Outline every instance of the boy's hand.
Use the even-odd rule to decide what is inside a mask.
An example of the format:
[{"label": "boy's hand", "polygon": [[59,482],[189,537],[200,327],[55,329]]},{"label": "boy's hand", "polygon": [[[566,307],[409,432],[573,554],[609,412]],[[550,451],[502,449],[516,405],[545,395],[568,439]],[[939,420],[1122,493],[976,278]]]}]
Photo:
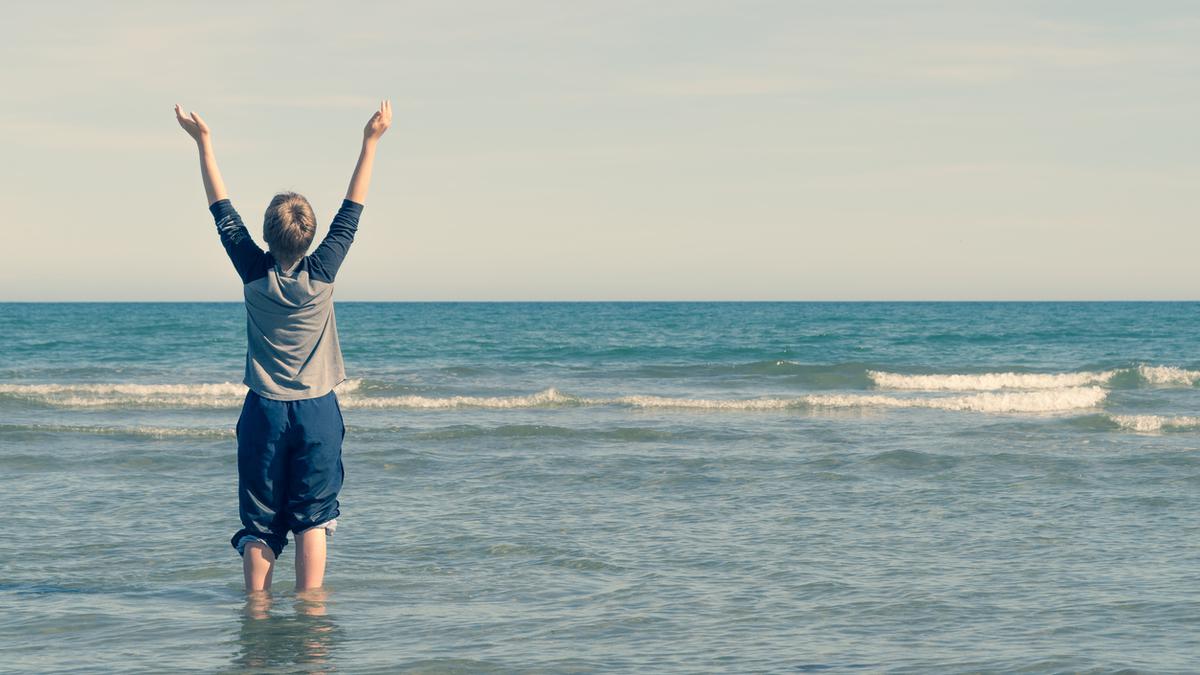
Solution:
[{"label": "boy's hand", "polygon": [[378,140],[390,126],[392,115],[390,100],[385,100],[381,102],[379,110],[375,112],[368,122],[364,130],[364,140]]},{"label": "boy's hand", "polygon": [[206,194],[210,206],[218,201],[228,198],[224,184],[216,162],[211,140],[209,127],[197,113],[193,111],[190,116],[185,114],[180,105],[176,103],[175,110],[177,120],[181,127],[196,141],[199,152],[203,179]]},{"label": "boy's hand", "polygon": [[389,127],[391,122],[391,105],[389,100],[382,100],[379,109],[373,114],[364,129],[364,136],[358,162],[355,168],[346,196],[347,200],[364,205],[371,177],[373,162],[378,140]]},{"label": "boy's hand", "polygon": [[210,129],[200,116],[194,110],[190,116],[185,115],[180,105],[176,103],[175,108],[177,120],[182,128],[198,143],[210,137]]}]

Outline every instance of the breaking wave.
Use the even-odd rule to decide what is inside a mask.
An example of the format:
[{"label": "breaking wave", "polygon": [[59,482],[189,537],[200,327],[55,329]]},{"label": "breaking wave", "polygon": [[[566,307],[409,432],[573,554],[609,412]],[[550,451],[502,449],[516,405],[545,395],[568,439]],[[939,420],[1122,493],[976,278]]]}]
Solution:
[{"label": "breaking wave", "polygon": [[1176,385],[1195,386],[1200,379],[1200,371],[1194,370],[1188,370],[1171,366],[1156,366],[1140,365],[1137,369],[1138,376],[1146,383],[1156,385]]},{"label": "breaking wave", "polygon": [[910,391],[993,391],[1007,389],[1032,390],[1099,385],[1112,385],[1118,378],[1134,378],[1135,383],[1156,386],[1169,386],[1174,385],[1193,386],[1200,381],[1200,371],[1183,369],[1171,366],[1152,366],[1143,364],[1135,367],[1098,371],[1088,371],[1057,373],[1033,373],[999,372],[968,374],[906,374],[872,370],[867,371],[868,378],[879,389]]},{"label": "breaking wave", "polygon": [[926,408],[958,411],[1001,412],[1049,412],[1089,408],[1101,405],[1108,392],[1098,387],[1077,387],[1046,391],[989,393],[950,397],[908,397],[858,394],[739,399],[704,399],[642,395],[633,395],[608,398],[589,398],[565,394],[553,388],[527,396],[499,397],[416,397],[347,398],[343,403],[347,407],[447,409],[451,408],[522,408],[568,406],[624,406],[640,408],[751,411],[823,408]]},{"label": "breaking wave", "polygon": [[[733,370],[744,374],[784,371],[794,380],[788,384],[802,390],[833,389],[830,393],[799,395],[791,398],[695,399],[629,395],[608,399],[589,399],[550,388],[531,394],[496,396],[443,396],[397,395],[410,388],[382,382],[365,383],[362,379],[346,380],[335,389],[345,407],[439,409],[468,408],[516,408],[595,405],[759,410],[798,407],[918,407],[993,410],[1055,410],[1076,407],[1070,402],[1097,397],[1096,388],[1106,390],[1148,387],[1194,387],[1200,384],[1200,371],[1173,366],[1144,364],[1114,369],[1056,373],[1004,372],[915,374],[872,370],[864,364],[809,366],[786,361],[749,363]],[[0,400],[70,408],[136,407],[229,409],[241,406],[247,388],[239,382],[182,384],[86,383],[0,384]],[[984,401],[968,398],[967,394],[1010,392],[1014,398]],[[840,393],[848,390],[928,394],[929,398],[893,397],[872,393]],[[938,397],[956,393],[965,395],[954,398]]]},{"label": "breaking wave", "polygon": [[134,426],[44,424],[0,424],[0,434],[14,435],[54,433],[72,433],[107,436],[147,438],[228,438],[236,436],[234,427],[222,428]]},{"label": "breaking wave", "polygon": [[634,396],[612,399],[611,402],[650,408],[682,408],[740,410],[773,410],[799,408],[926,408],[956,411],[999,412],[1053,412],[1098,407],[1105,399],[1108,392],[1098,387],[1073,387],[1054,390],[1027,392],[984,393],[949,397],[909,397],[855,394],[835,395],[810,395],[793,398],[740,399],[693,399],[647,396]]},{"label": "breaking wave", "polygon": [[1131,415],[1108,415],[1109,419],[1121,428],[1126,430],[1140,432],[1179,431],[1200,430],[1200,417],[1190,416]]},{"label": "breaking wave", "polygon": [[[0,397],[58,407],[82,408],[97,407],[171,407],[194,408],[235,408],[241,405],[248,389],[242,383],[217,383],[175,384],[74,383],[70,384],[0,384]],[[335,389],[340,395],[355,392],[361,385],[361,380],[347,380]]]},{"label": "breaking wave", "polygon": [[1118,371],[1063,373],[1015,373],[945,374],[911,375],[868,370],[868,375],[877,388],[899,390],[944,391],[987,391],[1005,389],[1051,389],[1102,384],[1107,383]]},{"label": "breaking wave", "polygon": [[585,399],[564,394],[553,388],[529,395],[493,397],[465,396],[437,397],[409,396],[389,397],[358,397],[350,396],[339,399],[339,403],[345,408],[405,408],[428,409],[481,408],[507,409],[579,405],[585,403]]},{"label": "breaking wave", "polygon": [[[989,412],[1047,412],[1094,407],[1103,402],[1108,392],[1100,387],[1068,387],[1017,392],[984,392],[959,396],[905,396],[870,394],[813,394],[794,397],[718,399],[631,395],[603,398],[591,398],[564,393],[554,388],[526,395],[504,396],[358,396],[359,381],[350,381],[337,389],[342,407],[364,409],[512,409],[593,406],[622,406],[640,408],[725,410],[776,410],[818,408],[924,408]],[[241,384],[222,383],[198,385],[0,385],[0,395],[54,407],[148,407],[235,408],[240,405],[246,390]]]}]

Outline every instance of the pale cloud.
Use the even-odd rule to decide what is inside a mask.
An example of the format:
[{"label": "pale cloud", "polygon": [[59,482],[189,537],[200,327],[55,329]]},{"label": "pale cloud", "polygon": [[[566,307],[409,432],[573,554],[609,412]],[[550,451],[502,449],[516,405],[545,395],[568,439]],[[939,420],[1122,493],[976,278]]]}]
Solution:
[{"label": "pale cloud", "polygon": [[1103,67],[1121,64],[1161,60],[1176,52],[1156,45],[1112,46],[1099,47],[1012,42],[990,43],[960,43],[941,44],[918,50],[918,58],[926,58],[943,62],[990,64],[1029,67],[1045,67],[1066,69]]},{"label": "pale cloud", "polygon": [[208,103],[231,107],[238,106],[254,106],[284,109],[296,108],[307,109],[356,110],[370,111],[379,105],[379,99],[361,95],[315,94],[303,95],[291,94],[275,95],[238,93],[236,94],[219,94],[208,99]]},{"label": "pale cloud", "polygon": [[814,83],[788,77],[764,75],[713,72],[699,75],[671,78],[634,80],[626,84],[624,94],[677,97],[738,97],[788,93],[814,88]]},{"label": "pale cloud", "polygon": [[186,139],[181,137],[182,130],[178,133],[149,130],[141,131],[125,131],[89,125],[43,122],[21,122],[5,121],[0,124],[0,141],[15,146],[77,150],[103,150],[119,152],[153,151],[158,152],[177,152],[188,147]]},{"label": "pale cloud", "polygon": [[905,74],[914,79],[947,83],[966,84],[982,84],[998,82],[1015,78],[1021,71],[1016,67],[1009,65],[952,63],[935,65],[911,67]]},{"label": "pale cloud", "polygon": [[[135,130],[123,129],[97,124],[39,121],[5,120],[0,122],[0,142],[17,147],[54,149],[80,151],[109,151],[121,153],[142,152],[162,152],[177,153],[191,149],[194,145],[175,121],[173,113],[169,108],[165,108],[161,116],[163,123],[160,127]],[[237,151],[252,149],[254,142],[240,139],[222,139],[222,150]]]}]

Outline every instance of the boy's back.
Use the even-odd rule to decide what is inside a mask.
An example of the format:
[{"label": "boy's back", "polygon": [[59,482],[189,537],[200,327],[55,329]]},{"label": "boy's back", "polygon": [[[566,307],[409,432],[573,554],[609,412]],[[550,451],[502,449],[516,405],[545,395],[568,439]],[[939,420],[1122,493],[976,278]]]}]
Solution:
[{"label": "boy's back", "polygon": [[247,351],[244,383],[260,395],[274,400],[295,400],[323,396],[344,380],[345,374],[336,325],[333,302],[333,287],[337,272],[355,236],[363,205],[349,200],[344,200],[325,238],[314,252],[300,259],[292,270],[283,270],[271,253],[262,251],[252,240],[239,215],[227,198],[210,205],[222,243],[242,280],[247,318]]}]

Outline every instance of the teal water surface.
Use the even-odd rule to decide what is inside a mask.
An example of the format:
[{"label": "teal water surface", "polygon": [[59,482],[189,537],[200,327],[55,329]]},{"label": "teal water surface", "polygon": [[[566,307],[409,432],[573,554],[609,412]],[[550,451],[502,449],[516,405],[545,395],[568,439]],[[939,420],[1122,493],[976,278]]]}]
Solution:
[{"label": "teal water surface", "polygon": [[1199,672],[1200,636],[1200,303],[338,303],[336,312],[349,379],[338,388],[347,425],[340,524],[330,546],[324,596],[300,598],[292,589],[292,544],[284,551],[269,604],[247,602],[231,537],[238,528],[234,426],[244,392],[245,314],[239,303],[31,304],[0,304],[0,489],[8,501],[8,536],[0,540],[0,620],[5,672],[1118,672]]}]

